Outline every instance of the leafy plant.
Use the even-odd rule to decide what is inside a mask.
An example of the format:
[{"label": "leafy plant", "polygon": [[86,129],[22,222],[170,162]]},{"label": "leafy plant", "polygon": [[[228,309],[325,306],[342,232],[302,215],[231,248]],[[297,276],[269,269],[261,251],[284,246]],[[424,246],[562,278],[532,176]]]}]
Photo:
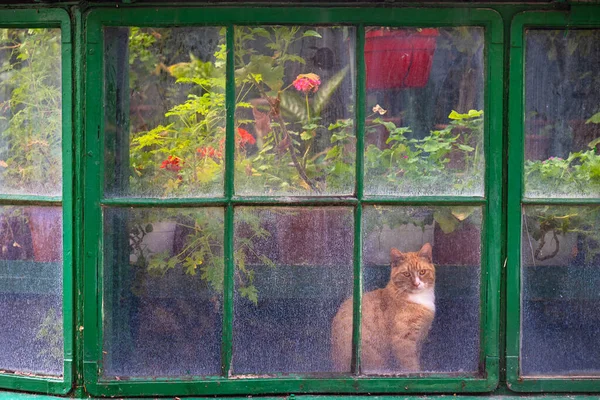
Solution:
[{"label": "leafy plant", "polygon": [[4,53],[0,70],[3,78],[0,82],[0,88],[6,94],[0,105],[0,179],[4,193],[30,193],[52,195],[60,195],[62,170],[61,165],[61,70],[60,31],[53,29],[1,29],[0,34],[0,52]]},{"label": "leafy plant", "polygon": [[[365,151],[365,168],[371,187],[382,187],[395,192],[405,193],[415,186],[434,194],[440,188],[451,186],[453,192],[461,193],[467,191],[477,189],[482,185],[483,156],[481,152],[481,143],[483,136],[483,111],[470,110],[467,114],[461,114],[454,111],[449,115],[450,123],[442,129],[431,131],[429,135],[421,139],[409,138],[407,134],[411,132],[410,127],[397,127],[395,123],[378,118],[373,120],[372,126],[383,125],[390,135],[386,142],[389,146],[384,149],[370,144]],[[453,159],[456,165],[449,165]]]}]

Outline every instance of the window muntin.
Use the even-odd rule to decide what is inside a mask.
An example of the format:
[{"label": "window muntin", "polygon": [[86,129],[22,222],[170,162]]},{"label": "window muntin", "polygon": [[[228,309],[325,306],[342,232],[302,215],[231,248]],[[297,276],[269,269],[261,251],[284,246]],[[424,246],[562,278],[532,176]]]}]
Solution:
[{"label": "window muntin", "polygon": [[[146,207],[167,206],[171,207],[194,206],[202,207],[225,204],[225,245],[224,316],[221,378],[202,379],[192,386],[202,387],[202,394],[208,390],[215,393],[238,393],[250,391],[254,393],[288,391],[325,392],[333,390],[339,392],[370,391],[397,391],[398,387],[394,382],[400,385],[404,382],[409,383],[407,390],[431,390],[431,382],[448,384],[440,391],[453,390],[487,390],[497,378],[494,345],[496,340],[493,325],[494,318],[482,320],[481,325],[492,334],[480,342],[479,363],[482,367],[475,375],[462,372],[450,375],[440,374],[419,378],[406,375],[388,378],[359,376],[358,378],[348,374],[333,378],[315,378],[313,374],[290,377],[274,375],[275,381],[263,380],[264,376],[244,375],[235,380],[225,379],[235,368],[232,357],[231,341],[234,334],[230,328],[234,313],[235,267],[233,258],[228,259],[227,254],[234,254],[234,242],[233,238],[235,215],[234,209],[238,209],[243,206],[252,210],[262,206],[316,206],[320,204],[327,205],[335,201],[337,207],[346,206],[354,208],[354,237],[353,262],[354,278],[353,287],[354,297],[360,292],[361,284],[360,263],[362,250],[359,244],[362,240],[360,236],[363,192],[362,161],[356,161],[357,180],[355,196],[338,198],[323,196],[292,199],[288,197],[245,197],[235,193],[231,184],[236,173],[234,159],[229,157],[225,166],[225,197],[200,198],[144,199],[108,198],[102,199],[100,192],[95,192],[95,196],[106,206],[135,206]],[[169,383],[136,381],[131,382],[103,379],[99,381],[94,369],[89,369],[86,377],[89,389],[92,393],[105,394],[173,393],[184,384],[181,378],[188,380],[186,375]],[[232,155],[235,151],[236,126],[233,113],[234,105],[234,87],[233,80],[229,78],[226,93],[231,93],[228,103],[227,137],[225,146],[226,152]],[[102,50],[101,39],[97,43],[94,38],[101,38],[102,22],[111,12],[104,11],[95,13],[90,24],[90,47]],[[489,203],[485,197],[449,197],[424,200],[438,204],[459,204],[480,206]],[[493,36],[498,41],[498,22],[490,23],[495,17],[483,11],[478,17],[468,22],[485,27],[486,40]],[[365,94],[362,90],[365,78],[363,56],[357,53],[357,88],[356,98],[359,103],[364,102]],[[281,24],[299,23],[296,19],[276,18],[266,10],[255,10],[263,17],[257,19],[265,22],[263,26],[269,27]],[[227,13],[227,19],[223,24],[229,26],[226,35],[228,45],[233,49],[234,37],[234,29],[237,14],[235,10]],[[343,16],[346,24],[358,23],[358,15],[348,11],[328,16],[326,22],[317,18],[320,24],[330,21],[334,22]],[[357,108],[357,152],[362,153],[361,133],[364,120],[364,111]],[[483,236],[493,238],[497,229],[488,228],[496,225],[493,218],[488,221],[488,212],[485,208]],[[153,21],[168,25],[174,15],[161,10],[160,14],[153,15]],[[366,202],[389,202],[401,204],[408,200],[370,196]],[[212,15],[220,17],[210,21],[224,21],[223,16],[214,11],[202,9],[202,19]],[[198,22],[193,13],[182,15],[181,24],[193,24]],[[484,249],[481,254],[482,260],[495,259],[496,250]],[[378,9],[374,21],[380,22],[393,17],[388,12],[382,13]],[[360,25],[356,25],[357,47],[364,41],[364,33]],[[86,341],[86,346],[97,346],[96,335],[92,332]],[[101,52],[89,56],[91,63],[97,65],[103,62],[98,56]],[[486,311],[494,315],[496,301],[486,303]],[[360,308],[354,307],[355,324],[360,323]],[[130,21],[131,25],[135,25],[135,18],[119,18],[120,25]],[[230,62],[228,69],[229,77],[235,77],[234,63]],[[409,11],[408,16],[403,13],[403,18],[413,15],[411,23],[415,24],[420,14],[413,14]],[[90,174],[96,173],[97,169],[89,159],[88,165]],[[95,118],[88,121],[90,127],[94,127],[101,122]],[[502,63],[496,58],[490,71],[497,69]],[[97,218],[101,215],[90,205],[89,210]],[[360,374],[358,368],[354,364],[352,374]],[[304,26],[311,26],[311,18],[307,18]],[[482,269],[488,270],[487,262],[482,261]],[[498,140],[492,140],[492,149],[498,145]],[[234,61],[234,55],[228,52],[229,61]],[[95,234],[90,232],[89,240],[94,241]],[[444,23],[448,25],[453,25],[449,17]],[[491,175],[497,178],[497,170],[492,170]],[[307,15],[319,15],[319,11],[312,14],[307,9]],[[425,199],[415,197],[414,201],[421,202]],[[488,292],[481,291],[481,296],[488,296]],[[489,92],[497,92],[498,87],[494,87]],[[361,340],[353,334],[353,341]],[[490,121],[484,120],[486,127]],[[487,276],[485,271],[481,276]],[[99,355],[100,348],[96,347]],[[91,363],[98,362],[90,359]],[[93,313],[93,307],[89,310]],[[488,151],[486,146],[484,152]]]},{"label": "window muntin", "polygon": [[484,196],[484,77],[485,73],[484,52],[484,31],[481,27],[397,28],[368,26],[366,30],[365,54],[366,74],[365,190],[366,194],[417,196],[452,195]]}]

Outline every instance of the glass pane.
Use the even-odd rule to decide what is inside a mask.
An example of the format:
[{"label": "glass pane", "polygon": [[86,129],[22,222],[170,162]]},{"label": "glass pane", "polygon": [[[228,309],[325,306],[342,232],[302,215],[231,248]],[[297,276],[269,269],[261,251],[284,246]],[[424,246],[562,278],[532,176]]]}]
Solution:
[{"label": "glass pane", "polygon": [[257,374],[332,371],[330,337],[333,317],[343,301],[351,298],[353,281],[353,217],[352,208],[237,208],[235,215],[235,292],[233,338],[233,370],[235,374]]},{"label": "glass pane", "polygon": [[103,283],[104,287],[103,322],[104,333],[103,364],[105,377],[213,375],[220,373],[220,356],[222,325],[222,301],[224,264],[223,249],[223,210],[215,208],[165,209],[141,209],[109,208],[104,211],[104,262]]},{"label": "glass pane", "polygon": [[[402,374],[420,372],[451,372],[474,373],[478,371],[480,326],[481,244],[482,209],[478,207],[455,206],[449,207],[389,207],[371,206],[364,209],[363,255],[364,277],[364,289],[362,313],[362,371],[367,374]],[[340,364],[349,365],[349,354],[344,352]],[[343,340],[348,343],[350,336],[346,329]]]},{"label": "glass pane", "polygon": [[600,374],[600,251],[598,245],[600,241],[600,207],[528,206],[523,211],[522,262],[521,364],[521,374],[526,375],[563,375],[575,376]]},{"label": "glass pane", "polygon": [[62,129],[61,56],[61,29],[0,29],[0,192],[6,194],[25,194],[55,196],[60,196],[62,192],[62,147],[61,143]]},{"label": "glass pane", "polygon": [[236,193],[247,195],[303,195],[350,194],[354,192],[355,132],[354,128],[355,56],[355,28],[336,26],[331,27],[267,26],[263,27],[235,27],[236,77]]},{"label": "glass pane", "polygon": [[598,197],[600,193],[600,93],[600,72],[597,67],[600,62],[600,30],[532,30],[526,30],[525,75],[525,123],[524,127],[525,143],[525,197]]},{"label": "glass pane", "polygon": [[484,136],[484,29],[476,27],[408,28],[366,27],[365,52],[367,95],[365,150],[365,193],[370,194],[395,195],[483,195],[485,166],[483,142]]},{"label": "glass pane", "polygon": [[105,192],[107,196],[138,197],[198,197],[223,194],[223,146],[225,135],[225,31],[217,27],[163,28],[111,27],[104,30],[105,56]]},{"label": "glass pane", "polygon": [[10,207],[2,206],[0,210],[0,322],[0,370],[26,374],[62,375],[64,347],[63,337],[62,288],[62,211],[60,207]]}]

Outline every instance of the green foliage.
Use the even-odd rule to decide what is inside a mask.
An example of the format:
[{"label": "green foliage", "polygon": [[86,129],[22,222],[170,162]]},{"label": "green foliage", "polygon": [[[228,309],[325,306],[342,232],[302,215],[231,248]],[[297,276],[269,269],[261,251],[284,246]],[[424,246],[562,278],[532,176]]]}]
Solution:
[{"label": "green foliage", "polygon": [[[365,167],[370,184],[388,188],[401,192],[405,192],[413,187],[429,188],[452,187],[453,191],[460,193],[474,188],[482,182],[483,159],[481,153],[483,134],[483,111],[470,110],[468,114],[460,114],[454,111],[449,115],[450,123],[443,129],[431,131],[429,135],[421,139],[411,139],[406,135],[413,131],[408,127],[398,127],[392,122],[377,118],[372,121],[371,127],[383,126],[389,135],[386,141],[388,147],[383,148],[373,145],[368,146],[365,153]],[[454,159],[457,166],[448,165]]]},{"label": "green foliage", "polygon": [[31,193],[51,195],[60,195],[62,176],[61,139],[62,131],[61,76],[61,56],[60,31],[56,29],[1,29],[0,34],[0,72],[3,76],[0,85],[4,99],[0,104],[0,180],[5,193]]}]

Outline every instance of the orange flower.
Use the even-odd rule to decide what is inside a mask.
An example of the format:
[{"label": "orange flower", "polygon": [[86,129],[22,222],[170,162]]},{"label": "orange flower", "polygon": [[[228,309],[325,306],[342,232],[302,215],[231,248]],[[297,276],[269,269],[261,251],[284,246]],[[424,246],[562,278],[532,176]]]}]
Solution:
[{"label": "orange flower", "polygon": [[218,158],[222,158],[222,151],[217,150],[212,146],[208,146],[206,147],[202,147],[197,149],[197,151],[198,155],[204,158],[205,157]]}]

